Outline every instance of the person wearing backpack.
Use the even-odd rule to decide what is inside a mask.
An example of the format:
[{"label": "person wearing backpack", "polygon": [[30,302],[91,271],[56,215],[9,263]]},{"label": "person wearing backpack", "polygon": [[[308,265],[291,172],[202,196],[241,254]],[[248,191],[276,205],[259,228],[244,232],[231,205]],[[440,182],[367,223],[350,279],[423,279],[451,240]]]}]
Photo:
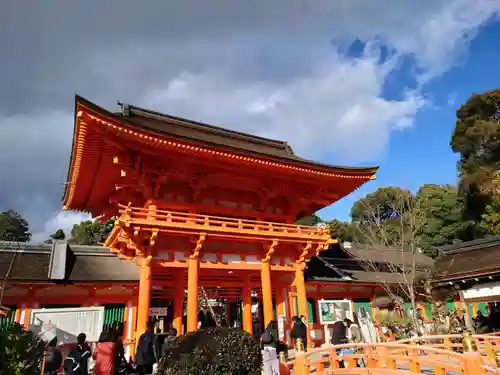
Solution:
[{"label": "person wearing backpack", "polygon": [[263,375],[279,375],[279,362],[277,350],[280,341],[279,338],[277,322],[273,320],[267,326],[265,330],[261,336],[261,346],[263,362]]}]

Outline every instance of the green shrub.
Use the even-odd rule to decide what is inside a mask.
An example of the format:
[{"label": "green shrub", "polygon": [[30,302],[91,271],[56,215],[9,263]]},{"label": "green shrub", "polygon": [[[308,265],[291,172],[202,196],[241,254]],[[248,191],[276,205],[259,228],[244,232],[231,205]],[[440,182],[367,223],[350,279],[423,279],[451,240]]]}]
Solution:
[{"label": "green shrub", "polygon": [[39,375],[40,373],[45,344],[45,342],[37,337],[33,332],[24,330],[24,327],[18,324],[14,324],[13,326],[4,330],[0,331],[0,375]]},{"label": "green shrub", "polygon": [[262,359],[259,344],[252,336],[240,329],[220,327],[222,328],[205,328],[178,338],[168,356],[160,361],[158,375],[261,375]]}]

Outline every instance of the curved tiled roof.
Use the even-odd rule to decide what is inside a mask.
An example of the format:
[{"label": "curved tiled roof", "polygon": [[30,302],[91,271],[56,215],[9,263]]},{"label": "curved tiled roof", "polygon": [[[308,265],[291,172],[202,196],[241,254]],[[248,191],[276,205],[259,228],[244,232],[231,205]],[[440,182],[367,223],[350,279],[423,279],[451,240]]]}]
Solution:
[{"label": "curved tiled roof", "polygon": [[486,276],[491,274],[500,273],[500,236],[494,236],[492,237],[446,246],[439,249],[440,256],[436,259],[435,266],[436,277],[440,281],[445,281],[485,275]]},{"label": "curved tiled roof", "polygon": [[[73,282],[98,281],[139,281],[139,270],[136,265],[120,259],[108,249],[100,246],[67,245],[68,254],[64,267],[66,276],[60,281]],[[51,281],[50,275],[51,265],[51,255],[55,244],[39,244],[21,243],[0,241],[0,279],[6,279],[21,282],[30,281],[47,282]]]}]

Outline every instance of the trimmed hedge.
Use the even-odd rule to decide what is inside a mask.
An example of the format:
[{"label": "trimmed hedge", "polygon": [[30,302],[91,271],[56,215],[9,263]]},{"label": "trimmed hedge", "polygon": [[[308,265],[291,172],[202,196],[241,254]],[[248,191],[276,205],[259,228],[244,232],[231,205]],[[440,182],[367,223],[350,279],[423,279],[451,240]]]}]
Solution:
[{"label": "trimmed hedge", "polygon": [[160,361],[157,375],[261,375],[262,359],[259,343],[251,336],[242,330],[234,328],[222,327],[218,328],[206,328],[177,338],[168,356]]}]

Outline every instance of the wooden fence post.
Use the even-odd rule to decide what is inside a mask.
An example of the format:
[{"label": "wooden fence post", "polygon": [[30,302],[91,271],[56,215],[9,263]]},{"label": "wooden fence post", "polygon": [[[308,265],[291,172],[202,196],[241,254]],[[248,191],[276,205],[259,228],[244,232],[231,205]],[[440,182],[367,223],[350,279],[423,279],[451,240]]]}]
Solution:
[{"label": "wooden fence post", "polygon": [[482,361],[480,353],[476,352],[467,352],[463,354],[465,358],[466,364],[467,375],[479,375],[488,373],[482,368]]},{"label": "wooden fence post", "polygon": [[290,375],[290,372],[286,364],[286,359],[285,354],[284,352],[280,352],[279,359],[280,360],[279,367],[279,375]]},{"label": "wooden fence post", "polygon": [[477,347],[474,339],[472,336],[471,332],[465,332],[463,335],[463,340],[464,356],[466,364],[466,374],[475,375],[485,374],[486,372],[482,367],[482,360],[481,356],[479,352],[477,352]]},{"label": "wooden fence post", "polygon": [[463,345],[464,351],[469,352],[477,352],[477,347],[475,341],[472,336],[471,332],[464,332],[463,337]]},{"label": "wooden fence post", "polygon": [[297,338],[296,343],[296,352],[295,354],[296,358],[294,362],[293,371],[294,375],[309,375],[309,373],[307,363],[307,356],[305,352],[304,351],[304,345],[302,340]]}]

